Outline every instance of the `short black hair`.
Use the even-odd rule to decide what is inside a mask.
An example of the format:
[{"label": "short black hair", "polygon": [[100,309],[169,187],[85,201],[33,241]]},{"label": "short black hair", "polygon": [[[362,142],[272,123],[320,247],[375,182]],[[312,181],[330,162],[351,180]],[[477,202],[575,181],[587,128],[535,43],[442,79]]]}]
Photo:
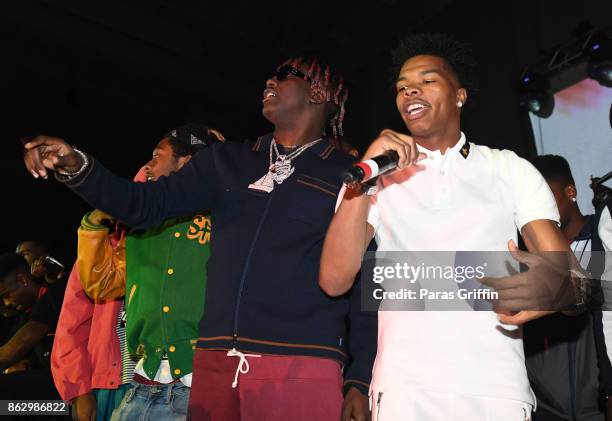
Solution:
[{"label": "short black hair", "polygon": [[472,47],[469,43],[460,42],[455,40],[446,34],[440,33],[434,33],[432,34],[425,33],[409,35],[401,40],[397,48],[392,51],[392,55],[394,66],[394,74],[397,76],[403,64],[411,58],[420,55],[429,55],[442,58],[450,67],[458,79],[461,86],[471,95],[477,92],[477,84],[475,71],[476,67],[476,63]]},{"label": "short black hair", "polygon": [[566,159],[561,156],[555,155],[540,155],[531,160],[532,164],[536,167],[547,181],[557,181],[563,184],[563,186],[571,185],[575,185],[569,164]]},{"label": "short black hair", "polygon": [[24,257],[16,253],[5,253],[0,255],[0,282],[8,275],[12,273],[17,271],[21,271],[29,273],[30,268],[27,262]]}]

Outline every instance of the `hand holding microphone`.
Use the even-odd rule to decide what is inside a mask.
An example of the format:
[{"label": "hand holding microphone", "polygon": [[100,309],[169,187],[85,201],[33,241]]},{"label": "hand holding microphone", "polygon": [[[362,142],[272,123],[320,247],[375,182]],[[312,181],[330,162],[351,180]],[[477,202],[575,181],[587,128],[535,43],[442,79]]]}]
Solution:
[{"label": "hand holding microphone", "polygon": [[387,173],[396,169],[402,169],[411,165],[425,158],[425,154],[418,151],[416,143],[412,137],[388,129],[384,129],[380,134],[378,138],[374,140],[362,158],[362,161],[355,164],[343,173],[343,181],[348,184],[352,184],[363,183],[380,175]]}]

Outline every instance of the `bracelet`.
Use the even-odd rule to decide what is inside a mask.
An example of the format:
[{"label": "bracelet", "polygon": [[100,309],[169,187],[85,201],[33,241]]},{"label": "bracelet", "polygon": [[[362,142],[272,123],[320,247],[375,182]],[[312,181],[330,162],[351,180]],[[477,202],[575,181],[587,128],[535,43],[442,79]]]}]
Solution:
[{"label": "bracelet", "polygon": [[69,172],[58,170],[57,172],[68,180],[77,176],[80,174],[88,167],[89,163],[89,159],[85,153],[74,147],[73,146],[73,150],[82,158],[83,163],[79,169],[75,172]]}]

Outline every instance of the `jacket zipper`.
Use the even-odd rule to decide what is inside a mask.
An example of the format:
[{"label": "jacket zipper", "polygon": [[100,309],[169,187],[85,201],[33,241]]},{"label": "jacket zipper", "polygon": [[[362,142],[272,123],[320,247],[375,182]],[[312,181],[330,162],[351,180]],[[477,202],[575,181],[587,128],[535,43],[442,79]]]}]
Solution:
[{"label": "jacket zipper", "polygon": [[251,258],[255,248],[256,243],[260,234],[261,229],[269,211],[270,205],[272,201],[274,193],[274,189],[270,194],[255,234],[251,243],[244,266],[240,281],[236,302],[234,317],[233,346],[233,348],[236,348],[238,337],[238,318],[242,292],[243,290],[246,278],[250,265]]}]

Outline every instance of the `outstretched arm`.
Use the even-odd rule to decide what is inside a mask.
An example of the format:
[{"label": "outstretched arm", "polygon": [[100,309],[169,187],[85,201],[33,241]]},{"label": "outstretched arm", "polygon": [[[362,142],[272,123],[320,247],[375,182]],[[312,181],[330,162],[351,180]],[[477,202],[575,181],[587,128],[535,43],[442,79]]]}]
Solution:
[{"label": "outstretched arm", "polygon": [[35,177],[47,178],[49,170],[55,171],[57,179],[65,184],[94,207],[103,211],[129,226],[136,228],[147,228],[158,224],[167,219],[191,214],[212,208],[216,189],[216,174],[214,154],[215,145],[203,150],[180,171],[167,177],[161,177],[157,182],[145,183],[136,183],[114,175],[93,158],[78,152],[62,139],[43,136],[39,136],[26,144],[24,160],[27,169]]}]

